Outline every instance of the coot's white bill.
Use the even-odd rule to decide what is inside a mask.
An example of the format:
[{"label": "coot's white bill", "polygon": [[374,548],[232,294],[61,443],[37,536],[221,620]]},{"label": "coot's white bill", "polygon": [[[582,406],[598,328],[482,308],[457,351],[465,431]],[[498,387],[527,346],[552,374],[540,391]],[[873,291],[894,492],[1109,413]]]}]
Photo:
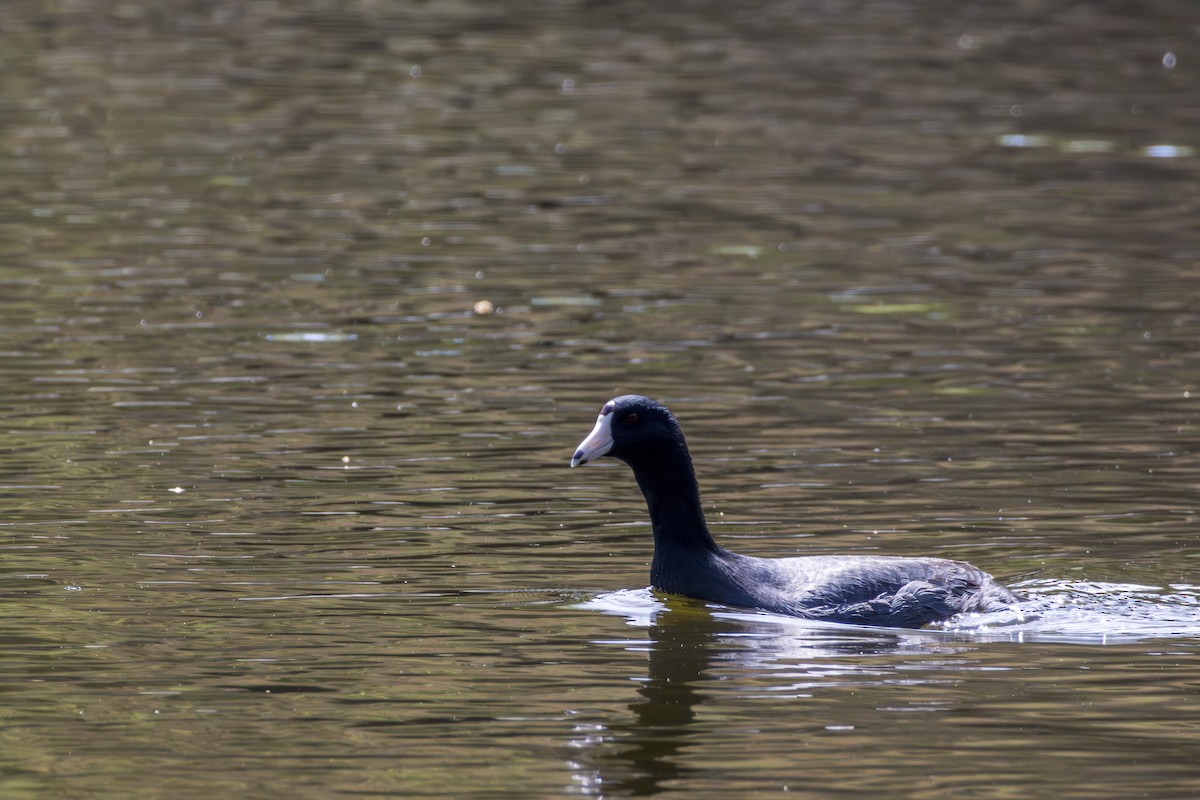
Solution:
[{"label": "coot's white bill", "polygon": [[612,416],[611,410],[607,405],[599,416],[595,426],[591,432],[579,446],[571,459],[570,466],[573,467],[593,461],[608,453],[613,445],[613,440],[611,428]]}]

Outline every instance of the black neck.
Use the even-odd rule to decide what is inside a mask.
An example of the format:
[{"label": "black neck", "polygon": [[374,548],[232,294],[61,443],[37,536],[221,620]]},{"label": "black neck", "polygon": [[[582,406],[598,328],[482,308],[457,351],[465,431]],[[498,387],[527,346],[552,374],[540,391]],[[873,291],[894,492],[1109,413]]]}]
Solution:
[{"label": "black neck", "polygon": [[657,572],[665,556],[688,551],[720,552],[707,527],[700,502],[699,489],[691,459],[685,446],[681,444],[676,448],[660,450],[641,458],[628,459],[645,498],[651,519],[655,548],[653,572]]}]

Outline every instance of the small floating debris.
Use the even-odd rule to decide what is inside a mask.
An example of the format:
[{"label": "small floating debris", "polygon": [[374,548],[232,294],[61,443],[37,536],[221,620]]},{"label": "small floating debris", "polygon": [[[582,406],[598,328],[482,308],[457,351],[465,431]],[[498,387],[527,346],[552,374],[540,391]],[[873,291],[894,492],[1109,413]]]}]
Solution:
[{"label": "small floating debris", "polygon": [[181,494],[185,492],[186,490],[180,486],[176,486],[168,490],[172,493]]},{"label": "small floating debris", "polygon": [[755,259],[761,256],[764,250],[764,247],[753,245],[729,245],[713,247],[712,251],[714,255],[731,256],[740,256]]},{"label": "small floating debris", "polygon": [[848,310],[863,314],[883,315],[898,314],[931,314],[944,313],[948,310],[945,305],[938,303],[874,303],[870,304],[860,304],[847,306]]},{"label": "small floating debris", "polygon": [[490,300],[479,300],[473,306],[473,314],[480,316],[485,316],[493,314],[495,311],[495,306]]},{"label": "small floating debris", "polygon": [[343,343],[357,340],[357,334],[336,332],[308,331],[295,331],[278,333],[266,334],[265,337],[268,341],[285,342]]},{"label": "small floating debris", "polygon": [[496,174],[503,176],[533,176],[538,174],[539,170],[534,165],[516,164],[498,165],[495,169]]},{"label": "small floating debris", "polygon": [[1096,140],[1083,139],[1079,140],[1069,140],[1061,143],[1059,149],[1064,152],[1073,153],[1108,153],[1114,151],[1115,145],[1113,142],[1105,140]]},{"label": "small floating debris", "polygon": [[601,304],[600,299],[589,295],[579,295],[575,296],[555,296],[535,297],[530,300],[532,306],[596,306]]}]

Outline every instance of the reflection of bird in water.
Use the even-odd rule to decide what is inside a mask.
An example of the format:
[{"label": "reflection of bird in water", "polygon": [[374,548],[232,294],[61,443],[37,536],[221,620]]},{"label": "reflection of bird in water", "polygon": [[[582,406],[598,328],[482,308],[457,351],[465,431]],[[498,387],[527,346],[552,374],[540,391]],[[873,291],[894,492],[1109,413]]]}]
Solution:
[{"label": "reflection of bird in water", "polygon": [[[647,673],[629,707],[633,717],[627,722],[610,726],[586,748],[587,760],[599,782],[600,794],[613,786],[633,796],[653,796],[667,785],[704,769],[687,761],[688,742],[707,731],[697,721],[699,708],[711,697],[704,687],[719,678],[716,670],[729,666],[759,667],[779,656],[790,658],[801,653],[809,657],[849,656],[855,658],[894,650],[901,640],[893,634],[879,631],[864,632],[827,625],[828,630],[809,629],[803,632],[714,616],[711,610],[686,601],[672,601],[671,609],[655,615],[648,628],[649,641]],[[761,632],[761,639],[746,636]]]},{"label": "reflection of bird in water", "polygon": [[609,455],[630,465],[649,508],[654,538],[651,583],[662,591],[728,605],[832,622],[915,628],[965,612],[999,611],[1019,600],[988,574],[968,564],[945,559],[874,556],[819,556],[780,558],[759,558],[733,553],[716,544],[706,526],[691,458],[677,421],[665,407],[646,397],[627,395],[606,402],[592,431],[573,454],[572,467]]},{"label": "reflection of bird in water", "polygon": [[[628,705],[632,718],[600,729],[598,734],[571,742],[583,750],[583,758],[571,764],[577,778],[592,790],[586,793],[604,795],[611,789],[633,796],[651,796],[658,793],[664,785],[684,777],[694,769],[684,765],[682,754],[693,731],[697,706],[704,702],[703,684],[713,679],[709,669],[716,657],[718,633],[735,629],[736,625],[715,620],[707,610],[684,607],[656,616],[657,620],[649,624],[648,668],[645,677],[638,676],[637,698]],[[646,644],[638,641],[638,650]]]},{"label": "reflection of bird in water", "polygon": [[638,689],[639,698],[629,705],[634,717],[628,736],[623,737],[621,757],[631,768],[626,784],[633,794],[643,796],[653,795],[661,784],[681,777],[687,770],[678,757],[689,735],[688,728],[696,718],[696,706],[704,701],[700,686],[713,678],[708,672],[713,658],[713,645],[720,630],[731,626],[718,624],[707,611],[696,614],[667,614],[672,624],[653,624],[649,631],[651,646],[647,677]]}]

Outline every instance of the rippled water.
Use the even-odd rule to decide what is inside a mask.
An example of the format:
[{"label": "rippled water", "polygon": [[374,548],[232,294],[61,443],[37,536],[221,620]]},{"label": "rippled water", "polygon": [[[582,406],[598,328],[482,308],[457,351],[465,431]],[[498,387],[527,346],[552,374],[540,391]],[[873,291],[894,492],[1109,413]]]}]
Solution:
[{"label": "rippled water", "polygon": [[[1200,551],[1196,538],[1200,148],[1192,3],[997,6],[955,3],[594,4],[314,3],[12,3],[0,24],[5,91],[1,99],[0,442],[0,795],[6,797],[287,797],[834,796],[1126,798],[1192,796],[1196,782]],[[670,404],[688,434],[714,535],[739,552],[928,554],[971,560],[1026,596],[1017,609],[920,632],[823,625],[654,595],[647,589],[650,534],[632,476],[617,462],[570,471],[566,464],[604,399],[627,390]]]}]

